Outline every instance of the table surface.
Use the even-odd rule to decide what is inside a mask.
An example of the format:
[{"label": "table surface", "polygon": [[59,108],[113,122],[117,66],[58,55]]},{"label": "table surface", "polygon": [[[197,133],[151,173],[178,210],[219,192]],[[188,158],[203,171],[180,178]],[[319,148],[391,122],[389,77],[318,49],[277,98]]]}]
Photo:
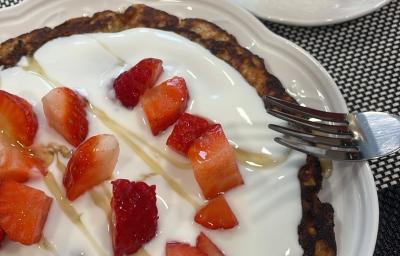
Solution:
[{"label": "table surface", "polygon": [[[262,21],[269,29],[301,46],[314,56],[328,71],[334,79],[343,95],[350,111],[382,111],[400,115],[400,0],[394,0],[376,12],[352,21],[332,26],[316,27],[299,27],[283,25],[266,21]],[[389,255],[400,255],[400,226],[398,222],[400,218],[400,151],[386,157],[369,162],[374,175],[379,198],[380,210],[380,224],[375,252],[374,256]],[[23,0],[0,0],[0,9],[17,4]]]}]

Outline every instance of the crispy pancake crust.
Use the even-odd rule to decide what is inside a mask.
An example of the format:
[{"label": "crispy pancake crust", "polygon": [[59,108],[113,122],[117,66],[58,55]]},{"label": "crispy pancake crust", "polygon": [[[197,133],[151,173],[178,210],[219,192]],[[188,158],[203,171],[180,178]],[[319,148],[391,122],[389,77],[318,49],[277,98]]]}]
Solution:
[{"label": "crispy pancake crust", "polygon": [[318,192],[321,190],[323,177],[320,163],[318,159],[314,157],[308,156],[306,163],[298,172],[298,178],[300,182],[301,189],[302,211],[302,219],[300,225],[298,226],[299,242],[304,250],[304,256],[332,256],[336,255],[337,251],[334,230],[334,210],[330,204],[326,203],[322,203],[318,197]]},{"label": "crispy pancake crust", "polygon": [[[0,65],[6,68],[15,66],[23,56],[31,56],[40,47],[47,42],[55,38],[78,34],[98,32],[117,32],[131,28],[142,27],[159,29],[174,32],[205,47],[216,56],[230,64],[255,88],[260,96],[272,96],[289,101],[296,102],[293,98],[287,94],[284,88],[278,79],[267,71],[263,59],[241,46],[233,36],[214,24],[202,19],[181,19],[165,12],[142,5],[133,5],[123,13],[108,11],[99,12],[90,17],[83,17],[71,19],[54,28],[44,27],[8,40],[0,44]],[[308,156],[306,165],[301,168],[298,174],[301,187],[302,213],[302,220],[298,227],[299,241],[304,250],[304,256],[331,256],[336,255],[336,247],[333,218],[334,212],[330,204],[321,202],[318,197],[322,182],[321,169],[318,159]]]}]

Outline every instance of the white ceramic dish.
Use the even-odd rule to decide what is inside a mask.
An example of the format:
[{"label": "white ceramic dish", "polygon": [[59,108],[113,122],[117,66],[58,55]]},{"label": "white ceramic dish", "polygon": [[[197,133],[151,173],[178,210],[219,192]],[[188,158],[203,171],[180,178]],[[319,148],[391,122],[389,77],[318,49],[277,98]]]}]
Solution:
[{"label": "white ceramic dish", "polygon": [[277,0],[230,0],[241,5],[249,10],[259,17],[268,20],[284,24],[306,26],[319,26],[340,23],[354,19],[370,13],[389,3],[391,0],[291,0],[287,1]]},{"label": "white ceramic dish", "polygon": [[[198,17],[207,19],[219,25],[234,35],[242,45],[264,58],[270,71],[280,79],[289,91],[300,103],[321,109],[342,112],[347,112],[344,100],[334,82],[320,64],[302,49],[292,43],[281,38],[270,32],[253,16],[242,9],[230,4],[226,1],[199,1],[195,0],[181,1],[153,0],[155,1],[140,1],[149,5],[183,17]],[[334,163],[334,171],[332,176],[324,182],[324,187],[321,193],[322,200],[332,203],[335,210],[335,230],[338,247],[338,255],[372,255],[376,239],[378,224],[378,204],[375,186],[371,171],[366,163]],[[54,26],[70,18],[85,15],[89,15],[95,12],[108,9],[119,10],[125,9],[133,1],[93,1],[89,0],[54,2],[49,2],[45,0],[26,0],[21,4],[14,8],[0,10],[0,41],[43,26]],[[286,232],[275,228],[273,236],[283,240]],[[286,193],[279,201],[298,196]],[[285,218],[285,215],[274,215],[275,218]],[[295,255],[288,250],[284,255]]]}]

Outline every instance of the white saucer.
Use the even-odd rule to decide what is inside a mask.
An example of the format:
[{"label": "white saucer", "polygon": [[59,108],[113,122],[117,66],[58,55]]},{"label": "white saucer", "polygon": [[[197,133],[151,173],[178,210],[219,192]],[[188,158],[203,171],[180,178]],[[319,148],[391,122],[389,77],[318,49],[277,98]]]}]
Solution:
[{"label": "white saucer", "polygon": [[241,5],[252,12],[257,16],[261,18],[275,22],[292,25],[309,26],[316,26],[334,24],[351,20],[363,16],[376,10],[389,3],[391,0],[230,0]]}]

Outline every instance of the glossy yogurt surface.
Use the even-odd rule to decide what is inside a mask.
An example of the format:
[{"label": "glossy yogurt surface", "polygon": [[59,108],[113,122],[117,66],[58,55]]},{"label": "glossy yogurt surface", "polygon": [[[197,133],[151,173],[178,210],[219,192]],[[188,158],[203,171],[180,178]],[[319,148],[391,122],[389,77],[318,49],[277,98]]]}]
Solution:
[{"label": "glossy yogurt surface", "polygon": [[[67,86],[75,89],[88,98],[93,107],[89,113],[90,127],[89,136],[104,133],[116,134],[122,150],[114,174],[114,178],[126,178],[132,180],[146,179],[146,183],[157,185],[157,204],[159,212],[159,225],[157,236],[145,246],[146,253],[153,256],[163,255],[166,241],[179,241],[194,244],[199,231],[203,231],[229,256],[301,255],[302,251],[298,244],[297,227],[301,217],[300,190],[297,178],[297,171],[304,162],[304,156],[287,150],[272,141],[277,134],[266,128],[268,124],[281,122],[265,113],[263,102],[252,87],[245,81],[237,71],[202,47],[173,33],[150,29],[139,28],[116,33],[102,33],[79,35],[52,40],[40,48],[31,59],[22,59],[18,66],[0,71],[0,88],[25,98],[33,105],[39,119],[40,127],[35,143],[44,145],[55,143],[72,147],[46,124],[40,99],[55,86]],[[254,154],[263,159],[261,163],[245,156],[238,164],[246,184],[225,194],[240,223],[235,229],[224,231],[209,231],[194,223],[193,218],[197,207],[203,203],[200,190],[194,178],[188,161],[166,147],[165,143],[173,127],[156,137],[151,134],[140,104],[132,110],[125,109],[115,98],[112,88],[112,82],[120,73],[128,69],[145,57],[160,58],[163,62],[164,72],[159,82],[176,75],[185,77],[190,95],[187,112],[200,115],[222,124],[229,141],[237,150]],[[65,215],[57,201],[53,202],[44,231],[48,246],[42,245],[23,246],[9,241],[1,250],[8,255],[112,255],[112,246],[108,230],[107,212],[96,204],[90,193],[86,193],[71,204],[81,216],[81,220],[92,240]],[[62,189],[62,174],[54,163],[49,169]],[[111,184],[107,184],[93,189],[100,195],[108,194],[104,191],[111,191]],[[29,183],[53,196],[41,180]],[[181,188],[186,196],[179,192],[176,187]],[[60,162],[66,163],[67,159],[60,158]],[[167,178],[172,178],[174,187]],[[120,128],[115,130],[115,123]]]}]

